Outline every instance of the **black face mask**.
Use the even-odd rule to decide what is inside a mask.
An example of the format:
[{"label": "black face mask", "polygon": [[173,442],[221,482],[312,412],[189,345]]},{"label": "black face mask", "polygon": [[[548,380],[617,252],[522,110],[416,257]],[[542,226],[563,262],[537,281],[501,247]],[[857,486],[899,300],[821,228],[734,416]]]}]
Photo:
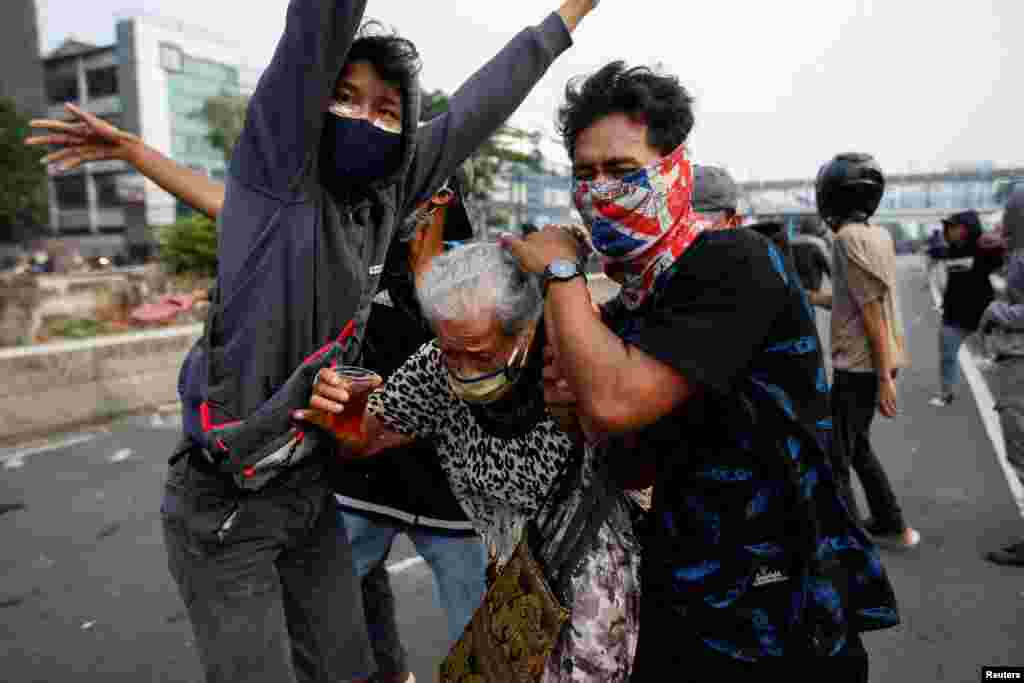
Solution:
[{"label": "black face mask", "polygon": [[402,135],[384,131],[364,119],[349,119],[325,113],[325,124],[322,142],[321,161],[320,165],[322,180],[327,187],[342,185],[366,185],[388,177],[397,171],[401,162],[402,146]]}]

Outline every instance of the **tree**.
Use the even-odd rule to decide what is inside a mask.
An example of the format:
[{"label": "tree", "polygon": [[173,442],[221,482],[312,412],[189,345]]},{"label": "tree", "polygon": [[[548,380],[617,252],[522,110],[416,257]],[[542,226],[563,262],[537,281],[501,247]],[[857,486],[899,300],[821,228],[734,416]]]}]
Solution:
[{"label": "tree", "polygon": [[249,98],[243,95],[219,95],[207,99],[203,106],[202,113],[210,129],[208,140],[213,147],[222,151],[226,161],[230,160],[231,154],[244,126]]},{"label": "tree", "polygon": [[188,273],[209,277],[216,275],[217,261],[217,232],[215,222],[202,214],[194,214],[175,223],[158,229],[158,236],[160,243],[160,259],[169,273],[176,274]]},{"label": "tree", "polygon": [[[515,164],[521,165],[533,172],[539,173],[543,171],[543,156],[540,150],[542,135],[539,131],[530,131],[505,124],[496,132],[476,152],[469,160],[473,170],[473,183],[468,192],[470,199],[486,199],[496,186],[497,180],[508,167]],[[449,96],[442,90],[422,93],[422,120],[429,120],[447,111],[449,106]],[[530,151],[523,151],[523,143],[529,143]]]},{"label": "tree", "polygon": [[46,180],[46,170],[39,162],[45,150],[24,145],[24,140],[29,131],[29,119],[19,113],[12,98],[0,98],[0,241],[17,241],[25,236],[22,231],[43,225],[47,222],[48,204]]}]

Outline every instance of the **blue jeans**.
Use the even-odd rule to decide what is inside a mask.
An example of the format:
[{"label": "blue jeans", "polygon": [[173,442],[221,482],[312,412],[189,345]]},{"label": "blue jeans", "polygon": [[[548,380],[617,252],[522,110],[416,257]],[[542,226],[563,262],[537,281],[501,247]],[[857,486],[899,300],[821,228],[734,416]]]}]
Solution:
[{"label": "blue jeans", "polygon": [[960,368],[958,354],[965,338],[969,336],[970,332],[955,326],[944,324],[941,329],[939,338],[940,354],[940,378],[942,395],[949,395],[954,393],[960,381]]},{"label": "blue jeans", "polygon": [[370,639],[377,661],[378,670],[384,674],[397,674],[406,671],[404,649],[398,636],[393,597],[385,563],[397,534],[404,533],[409,537],[418,553],[430,567],[434,576],[435,596],[446,613],[450,645],[457,641],[486,593],[486,550],[479,536],[465,532],[455,533],[423,526],[412,526],[386,516],[360,512],[338,506],[339,520],[347,531],[353,549],[353,560],[357,575],[363,581],[363,596]]}]

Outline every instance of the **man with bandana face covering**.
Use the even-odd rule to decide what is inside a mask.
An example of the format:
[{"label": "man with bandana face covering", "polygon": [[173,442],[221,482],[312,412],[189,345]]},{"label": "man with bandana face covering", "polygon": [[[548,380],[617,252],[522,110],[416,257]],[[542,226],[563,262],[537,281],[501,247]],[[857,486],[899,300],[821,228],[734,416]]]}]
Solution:
[{"label": "man with bandana face covering", "polygon": [[[626,468],[652,458],[656,468],[650,526],[643,545],[643,600],[639,646],[632,681],[760,680],[773,674],[825,680],[866,682],[868,660],[859,633],[899,623],[894,597],[876,549],[844,508],[825,455],[830,433],[828,389],[813,313],[802,288],[771,241],[746,228],[716,230],[696,217],[692,208],[693,172],[685,143],[693,123],[690,97],[675,78],[615,62],[568,90],[559,120],[574,169],[575,201],[590,234],[587,242],[558,227],[506,242],[525,270],[545,276],[549,366],[544,370],[547,403],[575,405],[586,437]],[[624,285],[618,298],[595,316],[578,262],[589,242]]]},{"label": "man with bandana face covering", "polygon": [[[357,35],[366,0],[291,0],[282,39],[249,104],[245,126],[232,155],[219,222],[218,272],[204,338],[187,356],[178,386],[184,405],[184,437],[172,459],[162,509],[169,567],[187,607],[207,681],[338,681],[367,676],[374,669],[348,543],[338,543],[339,531],[327,473],[337,448],[322,432],[293,423],[290,412],[308,400],[309,377],[326,363],[357,363],[366,324],[390,243],[400,235],[397,219],[410,213],[416,200],[429,195],[515,111],[555,58],[571,45],[570,33],[598,2],[594,0],[567,0],[540,25],[524,30],[453,95],[449,111],[417,130],[419,115],[418,57],[413,44],[391,36]],[[217,202],[215,184],[195,174],[178,175],[170,162],[129,143],[124,147],[145,156],[131,160],[175,195],[200,194],[199,208]],[[96,143],[85,122],[62,124],[58,142],[69,146],[49,159],[61,162]]]}]

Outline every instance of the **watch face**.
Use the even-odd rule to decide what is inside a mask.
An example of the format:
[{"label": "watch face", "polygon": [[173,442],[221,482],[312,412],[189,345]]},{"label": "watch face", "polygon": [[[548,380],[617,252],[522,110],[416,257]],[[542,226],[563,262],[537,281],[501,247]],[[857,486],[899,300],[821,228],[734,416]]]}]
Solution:
[{"label": "watch face", "polygon": [[570,262],[562,260],[558,260],[550,263],[550,269],[553,276],[561,278],[562,277],[569,277],[575,275],[577,271],[576,265]]}]

